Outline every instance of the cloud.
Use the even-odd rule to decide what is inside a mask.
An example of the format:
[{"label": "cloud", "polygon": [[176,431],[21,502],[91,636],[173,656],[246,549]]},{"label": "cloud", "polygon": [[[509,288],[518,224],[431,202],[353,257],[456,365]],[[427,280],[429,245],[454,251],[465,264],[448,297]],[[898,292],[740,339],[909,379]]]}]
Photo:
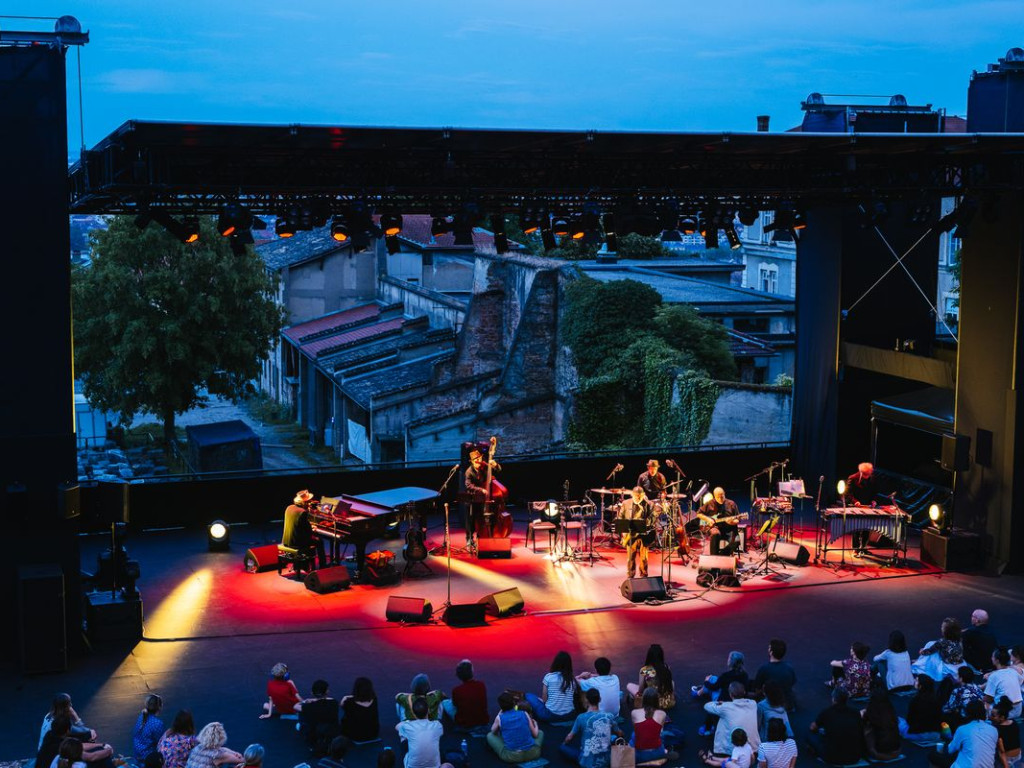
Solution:
[{"label": "cloud", "polygon": [[176,94],[193,92],[203,85],[202,77],[194,73],[173,72],[159,69],[115,69],[99,75],[96,80],[98,86],[101,90],[112,93],[133,94]]}]

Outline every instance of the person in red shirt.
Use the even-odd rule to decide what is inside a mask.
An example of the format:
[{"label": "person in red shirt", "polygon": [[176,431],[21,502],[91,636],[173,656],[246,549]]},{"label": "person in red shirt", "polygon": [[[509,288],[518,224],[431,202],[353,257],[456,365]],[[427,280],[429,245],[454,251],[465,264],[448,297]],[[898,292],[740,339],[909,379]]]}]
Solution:
[{"label": "person in red shirt", "polygon": [[271,678],[267,684],[268,701],[263,704],[264,713],[260,715],[260,719],[270,718],[276,711],[282,718],[298,720],[298,713],[301,709],[301,699],[296,686],[290,679],[287,665],[278,662],[271,670]]},{"label": "person in red shirt", "polygon": [[463,659],[457,666],[455,672],[461,683],[452,690],[451,698],[442,701],[442,707],[447,715],[452,719],[456,727],[468,729],[489,725],[490,721],[488,712],[486,688],[484,682],[474,679],[473,663],[468,659]]}]

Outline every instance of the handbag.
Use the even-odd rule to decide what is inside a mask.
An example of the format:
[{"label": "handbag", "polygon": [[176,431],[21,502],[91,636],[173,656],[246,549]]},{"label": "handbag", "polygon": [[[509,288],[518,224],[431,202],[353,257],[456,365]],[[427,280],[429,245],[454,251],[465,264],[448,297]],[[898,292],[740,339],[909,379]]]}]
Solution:
[{"label": "handbag", "polygon": [[624,739],[619,738],[610,746],[610,768],[635,768],[636,764],[636,755],[634,747],[626,743]]}]

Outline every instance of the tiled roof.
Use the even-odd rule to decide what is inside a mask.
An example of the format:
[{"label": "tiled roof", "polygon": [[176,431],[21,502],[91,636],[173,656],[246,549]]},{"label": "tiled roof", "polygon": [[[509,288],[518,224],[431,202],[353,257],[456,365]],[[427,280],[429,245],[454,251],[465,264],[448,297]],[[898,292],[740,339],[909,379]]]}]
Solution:
[{"label": "tiled roof", "polygon": [[728,331],[730,350],[735,357],[768,357],[778,355],[774,347],[769,343],[751,335],[730,329]]},{"label": "tiled roof", "polygon": [[321,256],[345,247],[331,237],[329,225],[307,231],[297,231],[293,237],[287,238],[276,237],[256,246],[257,254],[261,257],[268,268],[277,271]]},{"label": "tiled roof", "polygon": [[401,330],[405,318],[399,317],[393,319],[360,326],[350,330],[318,337],[312,341],[301,344],[300,349],[304,354],[314,357],[339,349],[347,345]]},{"label": "tiled roof", "polygon": [[410,323],[407,322],[402,335],[390,335],[361,344],[352,346],[332,355],[322,362],[328,366],[333,366],[335,373],[346,368],[362,364],[373,359],[384,358],[401,350],[411,349],[428,344],[454,340],[455,336],[453,329],[447,328],[408,332]]},{"label": "tiled roof", "polygon": [[283,334],[293,342],[299,343],[303,340],[337,329],[357,323],[364,322],[380,315],[381,307],[376,301],[367,304],[328,314],[284,329]]},{"label": "tiled roof", "polygon": [[345,380],[340,385],[343,392],[362,407],[368,409],[372,398],[430,384],[434,364],[442,355],[435,355],[396,365],[384,367],[374,372]]}]

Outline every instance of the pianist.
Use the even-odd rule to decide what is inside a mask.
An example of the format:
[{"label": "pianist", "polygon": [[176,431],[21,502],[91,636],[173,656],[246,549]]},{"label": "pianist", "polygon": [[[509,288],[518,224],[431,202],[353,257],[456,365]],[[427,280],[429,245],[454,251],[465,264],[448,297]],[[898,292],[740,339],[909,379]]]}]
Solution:
[{"label": "pianist", "polygon": [[281,542],[286,546],[301,550],[308,550],[315,544],[317,551],[317,562],[322,565],[325,561],[325,554],[322,540],[313,536],[312,523],[310,515],[318,505],[312,493],[308,490],[301,490],[296,494],[291,505],[286,508],[285,515],[285,534]]}]

